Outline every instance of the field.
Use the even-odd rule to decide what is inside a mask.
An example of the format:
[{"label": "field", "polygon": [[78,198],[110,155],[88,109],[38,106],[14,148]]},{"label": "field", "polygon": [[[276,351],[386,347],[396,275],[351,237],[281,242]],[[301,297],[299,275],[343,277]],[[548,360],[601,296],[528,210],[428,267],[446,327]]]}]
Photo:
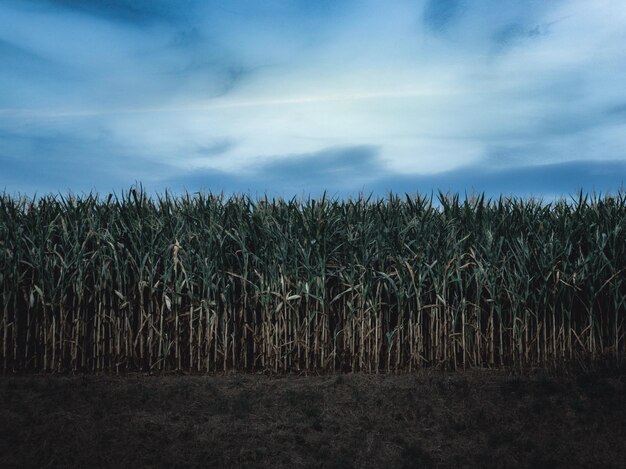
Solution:
[{"label": "field", "polygon": [[626,373],[615,369],[556,376],[541,372],[519,376],[500,371],[423,372],[401,375],[342,374],[304,377],[290,375],[270,376],[258,374],[144,376],[140,374],[117,377],[87,375],[75,376],[25,376],[0,378],[0,467],[207,467],[326,468],[375,467],[426,468],[430,467],[623,468],[626,455]]},{"label": "field", "polygon": [[0,197],[0,467],[626,467],[626,194],[587,196],[547,203],[531,199],[440,196],[290,200],[204,194],[150,197],[139,187],[119,196]]},{"label": "field", "polygon": [[169,371],[212,372],[232,370],[286,372],[319,371],[411,371],[424,368],[461,369],[481,367],[519,368],[620,357],[626,353],[626,195],[587,196],[547,203],[531,199],[468,197],[440,194],[438,198],[389,195],[388,199],[256,199],[205,194],[150,197],[138,187],[119,197],[90,195],[31,199],[0,195],[0,360],[3,371]]}]

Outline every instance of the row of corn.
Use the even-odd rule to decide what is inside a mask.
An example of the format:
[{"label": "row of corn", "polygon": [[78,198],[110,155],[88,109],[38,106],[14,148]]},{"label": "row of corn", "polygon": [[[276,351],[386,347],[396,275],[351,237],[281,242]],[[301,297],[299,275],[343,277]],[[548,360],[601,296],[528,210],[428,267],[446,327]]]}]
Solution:
[{"label": "row of corn", "polygon": [[585,196],[547,203],[531,199],[473,196],[462,199],[457,195],[365,197],[350,199],[275,199],[205,194],[150,196],[137,186],[121,196],[47,196],[35,199],[0,195],[0,366],[5,371],[76,371],[181,370],[203,372],[230,370],[300,371],[412,371],[423,367],[550,366],[568,361],[623,357],[626,350],[626,195]]}]

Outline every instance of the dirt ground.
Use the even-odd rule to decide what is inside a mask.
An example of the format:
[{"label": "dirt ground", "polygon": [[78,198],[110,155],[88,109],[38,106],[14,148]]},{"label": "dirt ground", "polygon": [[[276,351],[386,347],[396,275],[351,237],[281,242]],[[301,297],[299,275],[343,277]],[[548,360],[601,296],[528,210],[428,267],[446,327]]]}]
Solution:
[{"label": "dirt ground", "polygon": [[430,372],[408,375],[379,375],[271,376],[251,374],[208,376],[169,375],[165,376],[128,375],[123,377],[86,375],[78,376],[0,376],[0,467],[265,467],[269,468],[432,467],[592,467],[597,468],[626,467],[626,369],[556,376],[544,371],[516,376],[502,371]]}]

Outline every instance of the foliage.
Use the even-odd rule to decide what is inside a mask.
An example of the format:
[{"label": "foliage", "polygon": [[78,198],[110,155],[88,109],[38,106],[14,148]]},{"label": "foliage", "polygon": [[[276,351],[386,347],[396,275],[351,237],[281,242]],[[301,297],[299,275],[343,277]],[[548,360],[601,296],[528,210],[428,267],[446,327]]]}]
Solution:
[{"label": "foliage", "polygon": [[551,365],[562,361],[624,355],[626,348],[624,316],[626,295],[626,193],[601,197],[580,194],[575,200],[546,203],[531,199],[470,197],[466,200],[440,193],[437,201],[421,196],[373,198],[289,200],[206,194],[150,197],[138,186],[123,195],[23,198],[0,195],[0,332],[2,366],[7,370],[228,370],[409,370],[426,367]]}]

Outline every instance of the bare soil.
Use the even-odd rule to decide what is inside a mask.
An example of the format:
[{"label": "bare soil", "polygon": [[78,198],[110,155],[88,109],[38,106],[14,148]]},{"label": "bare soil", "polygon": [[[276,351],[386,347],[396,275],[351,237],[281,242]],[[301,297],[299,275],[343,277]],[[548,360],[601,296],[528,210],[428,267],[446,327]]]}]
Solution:
[{"label": "bare soil", "polygon": [[260,467],[264,468],[437,467],[517,467],[540,468],[573,467],[626,468],[626,371],[618,369],[555,376],[544,371],[521,375],[498,371],[438,372],[398,375],[376,375],[354,374],[314,376],[235,374],[212,376],[169,375],[83,376],[36,375],[0,377],[0,468],[27,467]]}]

